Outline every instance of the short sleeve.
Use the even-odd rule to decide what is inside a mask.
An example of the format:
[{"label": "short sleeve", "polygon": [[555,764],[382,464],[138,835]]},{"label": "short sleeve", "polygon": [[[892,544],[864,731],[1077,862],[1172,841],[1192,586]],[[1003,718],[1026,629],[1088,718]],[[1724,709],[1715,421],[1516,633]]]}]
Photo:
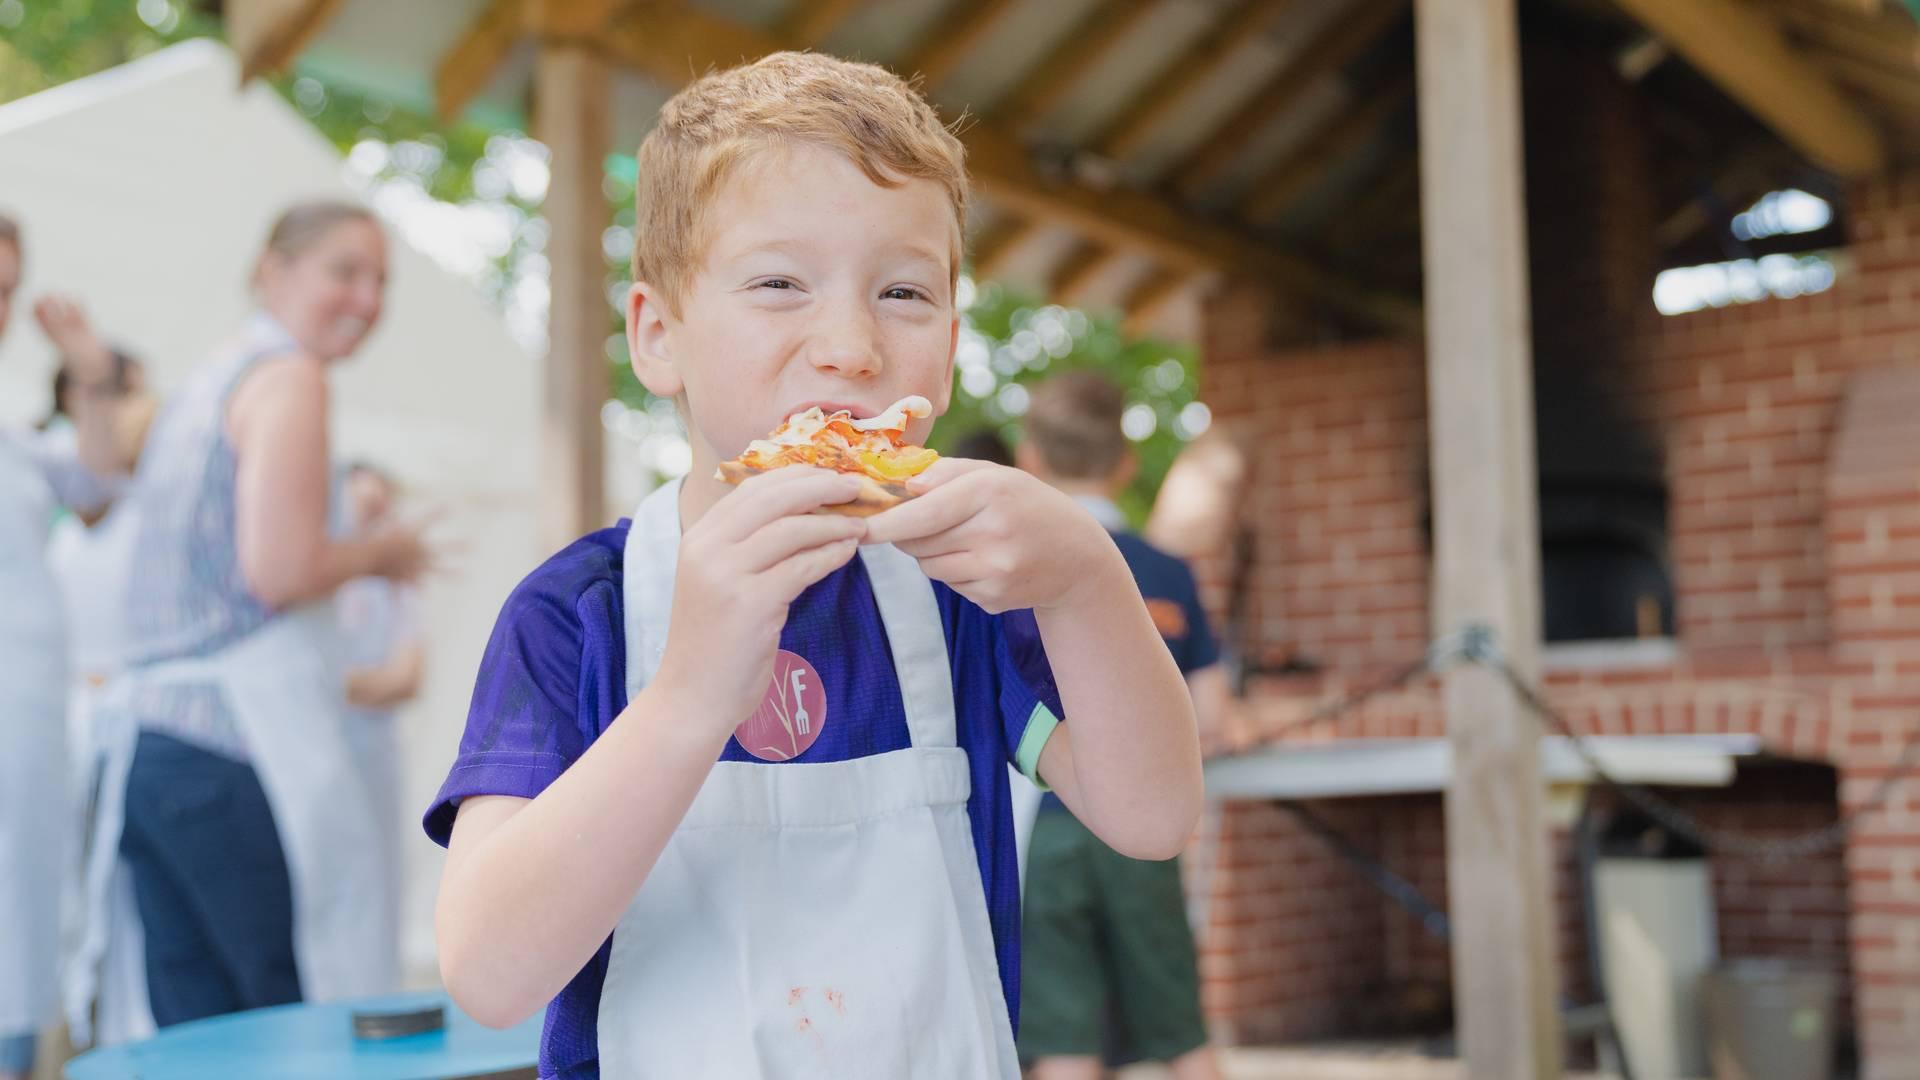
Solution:
[{"label": "short sleeve", "polygon": [[1212,632],[1208,615],[1199,598],[1198,589],[1192,572],[1183,561],[1177,564],[1181,581],[1181,604],[1186,614],[1185,620],[1188,631],[1179,665],[1183,674],[1190,674],[1218,663],[1220,659],[1217,642]]},{"label": "short sleeve", "polygon": [[482,658],[463,735],[452,768],[423,821],[430,839],[446,845],[460,801],[480,794],[535,798],[577,759],[624,705],[618,544],[608,552],[597,533],[560,553],[520,584],[505,602]]},{"label": "short sleeve", "polygon": [[1064,711],[1033,613],[1022,609],[996,617],[995,659],[999,685],[999,710],[1012,763],[1031,781],[1044,787],[1038,774],[1039,755],[1058,724],[1064,719]]}]

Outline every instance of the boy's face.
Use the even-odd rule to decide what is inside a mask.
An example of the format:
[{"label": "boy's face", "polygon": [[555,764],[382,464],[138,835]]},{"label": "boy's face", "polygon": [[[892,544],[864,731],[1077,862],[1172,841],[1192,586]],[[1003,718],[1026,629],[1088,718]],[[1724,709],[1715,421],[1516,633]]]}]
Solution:
[{"label": "boy's face", "polygon": [[[629,338],[635,371],[651,393],[680,400],[689,422],[696,478],[706,476],[793,413],[813,405],[870,417],[906,394],[924,395],[943,414],[949,401],[958,319],[952,294],[952,210],[943,188],[929,180],[913,180],[892,188],[875,185],[850,161],[831,150],[796,144],[744,163],[705,210],[710,239],[675,317],[650,283],[637,283],[629,299]],[[916,420],[907,437],[923,442],[933,421]]]}]

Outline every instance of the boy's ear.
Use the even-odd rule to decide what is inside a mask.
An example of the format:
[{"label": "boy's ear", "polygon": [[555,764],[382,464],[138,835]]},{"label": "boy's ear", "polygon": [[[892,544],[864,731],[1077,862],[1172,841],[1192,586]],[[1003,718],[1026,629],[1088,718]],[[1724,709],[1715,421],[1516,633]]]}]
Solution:
[{"label": "boy's ear", "polygon": [[1117,464],[1109,481],[1110,490],[1116,493],[1130,486],[1138,471],[1139,458],[1129,449]]},{"label": "boy's ear", "polygon": [[676,399],[684,389],[684,384],[673,361],[668,321],[670,317],[661,289],[649,283],[637,281],[630,287],[626,302],[626,330],[632,370],[643,386],[657,398]]}]

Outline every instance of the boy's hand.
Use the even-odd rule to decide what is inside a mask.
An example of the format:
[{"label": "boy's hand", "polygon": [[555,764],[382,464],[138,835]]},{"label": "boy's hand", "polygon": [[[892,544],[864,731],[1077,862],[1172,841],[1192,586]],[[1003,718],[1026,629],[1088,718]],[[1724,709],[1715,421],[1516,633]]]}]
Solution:
[{"label": "boy's hand", "polygon": [[699,722],[729,733],[758,707],[772,677],[773,660],[790,605],[801,592],[853,558],[865,532],[865,518],[812,513],[821,507],[851,501],[862,486],[856,476],[803,467],[786,467],[751,478],[719,500],[681,539],[667,646],[656,681],[698,706]]},{"label": "boy's hand", "polygon": [[1106,531],[1069,497],[1021,470],[979,461],[943,458],[909,484],[917,498],[868,519],[867,543],[891,543],[919,561],[922,570],[991,613],[1025,608],[1046,609],[1067,606],[1076,589],[1091,582],[1108,584],[1107,570],[1127,571]]}]

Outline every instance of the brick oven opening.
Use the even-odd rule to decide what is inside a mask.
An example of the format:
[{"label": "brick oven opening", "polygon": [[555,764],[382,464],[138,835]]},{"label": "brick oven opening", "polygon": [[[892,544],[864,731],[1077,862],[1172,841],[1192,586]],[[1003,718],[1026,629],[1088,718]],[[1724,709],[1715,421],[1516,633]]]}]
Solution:
[{"label": "brick oven opening", "polygon": [[1674,627],[1674,596],[1668,544],[1668,494],[1662,459],[1652,439],[1596,380],[1579,371],[1546,362],[1536,365],[1536,428],[1544,638],[1548,643],[1670,637]]}]

